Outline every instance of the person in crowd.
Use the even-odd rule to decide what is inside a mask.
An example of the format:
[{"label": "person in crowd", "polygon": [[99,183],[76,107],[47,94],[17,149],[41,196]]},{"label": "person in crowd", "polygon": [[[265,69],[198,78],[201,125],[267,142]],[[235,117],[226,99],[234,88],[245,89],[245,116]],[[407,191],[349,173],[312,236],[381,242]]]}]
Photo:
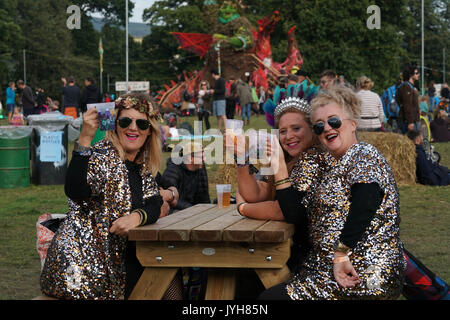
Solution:
[{"label": "person in crowd", "polygon": [[177,204],[174,208],[176,210],[180,210],[185,209],[199,203],[210,203],[208,180],[207,171],[203,159],[203,149],[200,143],[191,142],[186,144],[180,152],[180,156],[182,161],[178,164],[170,158],[167,161],[167,166],[161,177],[161,186],[166,189],[170,187],[174,187],[178,190],[179,196]]},{"label": "person in crowd", "polygon": [[209,117],[211,112],[212,106],[212,96],[209,91],[210,87],[209,86],[209,82],[205,80],[203,80],[200,84],[197,96],[198,115],[198,119],[201,123],[202,122],[204,118],[205,122],[206,130],[209,130],[211,126],[210,127]]},{"label": "person in crowd", "polygon": [[234,119],[235,114],[236,110],[236,81],[234,77],[230,77],[229,81],[226,82],[226,89],[225,93],[226,103],[226,118],[229,119]]},{"label": "person in crowd", "polygon": [[14,112],[11,118],[10,124],[14,126],[20,126],[24,125],[24,119],[23,115],[20,111],[20,107],[19,106],[15,106],[14,108]]},{"label": "person in crowd", "polygon": [[437,163],[433,163],[432,160],[427,157],[425,150],[423,146],[423,137],[420,131],[413,130],[407,133],[407,137],[413,141],[416,147],[416,173],[417,181],[421,184],[426,185],[441,186],[445,186],[450,184],[450,173],[448,168]]},{"label": "person in crowd", "polygon": [[252,93],[249,84],[241,79],[238,79],[236,85],[236,92],[238,96],[239,100],[239,103],[242,109],[242,119],[245,123],[245,119],[247,118],[247,123],[245,124],[249,125],[250,124],[251,112],[251,108],[253,101]]},{"label": "person in crowd", "polygon": [[22,90],[22,95],[21,102],[23,110],[23,114],[25,118],[26,117],[30,115],[35,114],[35,109],[37,109],[38,105],[35,99],[33,92],[31,88],[25,84],[23,80],[18,80],[17,84],[18,88]]},{"label": "person in crowd", "polygon": [[399,105],[399,118],[398,123],[400,131],[405,135],[407,131],[418,130],[420,126],[419,117],[420,119],[419,101],[418,100],[419,95],[418,91],[414,86],[415,81],[418,81],[420,74],[417,68],[410,66],[406,66],[403,72],[403,76],[404,82],[400,86],[396,95],[396,98]]},{"label": "person in crowd", "polygon": [[433,142],[449,142],[450,140],[450,124],[448,119],[448,115],[445,111],[445,110],[440,109],[439,111],[439,109],[435,111],[434,115],[434,119],[430,124],[430,129],[433,140]]},{"label": "person in crowd", "polygon": [[[290,299],[299,300],[322,299],[395,299],[401,294],[404,272],[406,266],[402,243],[399,236],[399,195],[394,176],[386,160],[376,148],[369,144],[356,141],[357,120],[360,113],[360,101],[352,89],[340,86],[335,86],[318,94],[312,102],[311,118],[314,132],[323,146],[332,156],[329,166],[317,183],[311,186],[312,192],[306,193],[295,188],[295,180],[302,177],[303,168],[294,169],[289,180],[283,152],[269,152],[279,163],[279,169],[275,174],[277,198],[286,221],[291,223],[307,219],[311,247],[303,264],[288,282],[272,287],[261,294],[260,299]],[[274,144],[274,151],[281,148]]]},{"label": "person in crowd", "polygon": [[8,121],[10,124],[14,111],[14,109],[16,105],[16,92],[15,83],[13,82],[9,82],[9,85],[7,89],[6,90],[6,105],[8,112]]},{"label": "person in crowd", "polygon": [[371,79],[365,76],[361,76],[358,80],[361,89],[357,94],[361,101],[361,113],[360,118],[357,123],[357,129],[363,131],[382,131],[382,126],[384,118],[384,113],[383,109],[382,102],[378,94],[375,93],[371,90],[374,84]]},{"label": "person in crowd", "polygon": [[254,83],[250,78],[248,81],[249,86],[251,90],[252,98],[251,111],[253,111],[256,115],[257,117],[259,114],[259,109],[258,104],[259,98],[257,93],[257,89],[254,84]]},{"label": "person in crowd", "polygon": [[259,95],[258,106],[258,110],[259,114],[264,114],[264,110],[263,107],[266,100],[266,95],[265,91],[264,86],[260,86],[259,89]]},{"label": "person in crowd", "polygon": [[[114,300],[128,298],[143,271],[142,267],[136,257],[135,243],[127,240],[128,231],[135,227],[154,223],[169,212],[169,203],[176,200],[176,189],[162,191],[155,180],[160,164],[161,147],[157,119],[159,114],[154,100],[147,95],[134,93],[122,96],[116,102],[116,130],[108,131],[105,138],[91,147],[91,142],[99,126],[97,109],[91,108],[83,116],[83,124],[80,136],[74,147],[73,155],[66,178],[65,191],[69,199],[69,212],[57,231],[49,248],[40,279],[41,289],[45,295],[62,299],[85,299]],[[174,286],[181,287],[181,282],[174,281]]]},{"label": "person in crowd", "polygon": [[441,87],[440,96],[445,99],[450,100],[450,90],[447,82],[444,82]]},{"label": "person in crowd", "polygon": [[213,114],[217,117],[218,123],[218,130],[221,131],[223,126],[225,128],[226,115],[226,111],[225,88],[225,81],[219,74],[218,70],[214,69],[211,73],[215,81],[213,89],[210,90],[211,94],[213,94]]},{"label": "person in crowd", "polygon": [[[317,163],[324,163],[327,157],[318,145],[318,141],[312,132],[310,120],[310,106],[305,100],[298,98],[285,98],[276,108],[274,113],[275,119],[275,129],[279,130],[280,143],[289,173],[293,170],[294,166],[301,166],[309,169],[299,185],[303,190],[307,190],[309,186],[319,175]],[[252,174],[249,170],[249,158],[241,162],[237,161],[237,177],[238,191],[236,195],[236,200],[238,213],[249,218],[256,219],[285,220],[276,198],[273,176],[262,177],[258,174]],[[291,250],[291,256],[287,264],[291,271],[298,267],[301,260],[305,257],[308,246],[306,236],[306,221],[296,224],[296,229]],[[225,143],[227,149],[234,153],[237,157],[245,153],[245,145],[242,141],[235,144],[227,135]]]},{"label": "person in crowd", "polygon": [[72,116],[75,120],[78,116],[80,111],[79,109],[80,93],[80,88],[76,84],[75,78],[71,76],[68,80],[68,82],[66,78],[61,78],[63,85],[62,91],[63,95],[63,111],[64,115]]},{"label": "person in crowd", "polygon": [[81,100],[81,112],[83,113],[87,111],[87,105],[90,104],[101,103],[102,101],[102,97],[99,89],[95,84],[93,79],[89,77],[88,76],[85,80],[85,88],[82,95]]},{"label": "person in crowd", "polygon": [[37,114],[41,114],[47,112],[48,112],[48,106],[45,105],[46,101],[46,96],[44,88],[38,87],[36,91],[36,100],[38,107],[37,105],[37,110],[35,110],[36,115]]},{"label": "person in crowd", "polygon": [[331,70],[327,69],[322,72],[320,76],[320,90],[322,90],[322,91],[327,89],[333,85],[336,84],[336,78],[337,76],[335,72]]},{"label": "person in crowd", "polygon": [[425,95],[421,96],[420,95],[419,101],[419,105],[420,115],[421,115],[428,118],[428,113],[430,109],[428,102],[429,102],[429,98]]}]

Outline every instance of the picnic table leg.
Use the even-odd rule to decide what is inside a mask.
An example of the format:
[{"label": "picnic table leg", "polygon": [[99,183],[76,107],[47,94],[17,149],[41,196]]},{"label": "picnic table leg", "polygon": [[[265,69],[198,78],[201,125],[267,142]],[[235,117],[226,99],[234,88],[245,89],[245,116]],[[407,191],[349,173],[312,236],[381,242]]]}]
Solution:
[{"label": "picnic table leg", "polygon": [[233,300],[235,296],[236,281],[235,272],[233,269],[229,269],[209,268],[208,271],[207,290],[206,288],[205,300]]},{"label": "picnic table leg", "polygon": [[279,284],[288,280],[290,276],[290,272],[289,268],[285,265],[280,269],[264,269],[256,268],[254,269],[264,286],[267,289]]},{"label": "picnic table leg", "polygon": [[172,280],[175,276],[179,268],[162,268],[146,267],[134,289],[130,296],[129,300],[160,300],[163,296]]}]

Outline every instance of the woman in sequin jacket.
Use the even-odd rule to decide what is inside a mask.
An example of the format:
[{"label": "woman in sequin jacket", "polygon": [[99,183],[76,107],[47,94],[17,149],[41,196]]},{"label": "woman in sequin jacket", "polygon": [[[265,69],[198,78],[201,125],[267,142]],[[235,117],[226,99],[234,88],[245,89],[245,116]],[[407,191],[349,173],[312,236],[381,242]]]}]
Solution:
[{"label": "woman in sequin jacket", "polygon": [[65,191],[69,199],[69,212],[56,233],[49,249],[41,275],[41,290],[46,295],[62,299],[122,299],[128,297],[143,270],[136,257],[135,246],[127,240],[128,231],[137,226],[153,223],[161,216],[168,213],[167,201],[176,201],[175,197],[169,189],[161,193],[155,179],[160,163],[160,133],[156,120],[158,116],[156,105],[147,94],[128,94],[116,100],[115,129],[107,132],[105,139],[91,147],[91,142],[99,125],[97,109],[91,108],[83,115],[83,127],[79,139],[75,144],[73,155],[66,178]]},{"label": "woman in sequin jacket", "polygon": [[[309,239],[311,248],[305,261],[291,280],[267,290],[259,297],[263,299],[394,299],[400,296],[405,265],[402,243],[399,236],[399,194],[393,174],[385,159],[375,147],[366,143],[358,143],[356,136],[356,122],[360,109],[360,101],[351,89],[336,86],[319,94],[312,102],[312,117],[313,130],[332,157],[322,177],[311,186],[312,192],[303,192],[295,187],[295,182],[286,182],[277,186],[277,197],[286,220],[291,222],[305,216],[308,220]],[[282,160],[283,154],[279,152],[280,169],[275,175],[275,180],[284,180],[288,175]],[[300,180],[305,170],[298,166],[298,172],[293,175]]]},{"label": "woman in sequin jacket", "polygon": [[[275,129],[279,130],[280,143],[289,173],[293,170],[294,166],[309,166],[309,178],[304,177],[297,187],[306,190],[319,174],[317,172],[320,168],[319,164],[326,156],[318,145],[318,140],[314,135],[311,128],[310,115],[311,107],[304,99],[290,97],[283,100],[276,108],[274,113],[275,119]],[[237,165],[237,174],[238,192],[236,192],[236,202],[239,208],[238,212],[242,215],[254,219],[285,220],[276,197],[273,176],[266,176],[261,180],[249,172],[248,163]],[[293,246],[291,250],[291,256],[287,264],[290,270],[294,270],[305,256],[308,246],[306,239],[306,220],[296,223],[296,231],[293,238]],[[228,140],[225,147],[234,150],[235,154],[244,153],[244,143],[234,145]]]}]

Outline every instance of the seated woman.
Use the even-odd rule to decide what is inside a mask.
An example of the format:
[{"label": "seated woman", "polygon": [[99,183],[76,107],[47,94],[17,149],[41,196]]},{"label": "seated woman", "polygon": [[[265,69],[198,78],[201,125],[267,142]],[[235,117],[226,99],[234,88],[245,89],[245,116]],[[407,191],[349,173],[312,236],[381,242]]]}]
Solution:
[{"label": "seated woman", "polygon": [[[323,163],[326,156],[317,146],[318,142],[312,131],[309,117],[311,108],[305,100],[298,98],[291,97],[283,100],[276,108],[274,113],[275,127],[279,130],[280,144],[285,156],[287,167],[290,173],[294,166],[308,167],[308,172],[299,183],[298,188],[309,189],[309,184],[319,177],[320,163]],[[237,177],[238,189],[236,196],[237,210],[241,215],[256,219],[285,220],[275,195],[275,183],[272,175],[264,181],[257,180],[256,175],[249,173],[248,160],[246,164],[237,164]],[[291,255],[288,265],[291,270],[298,266],[300,260],[305,256],[308,246],[306,237],[306,220],[296,224],[296,228]],[[243,143],[236,143],[236,150],[228,138],[226,147],[235,150],[236,155],[245,153],[245,147]]]},{"label": "seated woman", "polygon": [[128,94],[116,100],[116,130],[107,132],[106,138],[91,147],[91,143],[99,125],[97,109],[91,108],[83,116],[83,127],[79,138],[74,147],[73,157],[68,169],[65,187],[66,194],[69,198],[69,212],[56,233],[47,254],[40,280],[42,292],[46,295],[62,299],[127,299],[143,270],[136,257],[135,244],[127,240],[128,231],[138,226],[155,223],[158,218],[168,213],[168,202],[176,201],[175,196],[171,191],[160,190],[155,180],[160,164],[161,151],[156,104],[147,94]]},{"label": "seated woman", "polygon": [[[287,282],[268,289],[261,295],[259,299],[292,299],[296,300],[321,299],[394,299],[401,295],[403,276],[406,265],[403,253],[403,245],[399,236],[399,194],[393,174],[385,159],[376,148],[369,144],[358,142],[356,136],[356,125],[360,112],[360,101],[351,89],[338,86],[320,93],[312,102],[311,117],[314,131],[321,143],[332,156],[328,170],[324,171],[324,176],[311,185],[313,192],[306,193],[295,188],[295,183],[287,182],[276,186],[278,200],[286,221],[308,220],[309,239],[312,245],[305,260],[292,279]],[[279,168],[274,179],[283,181],[288,175],[282,152],[278,152]],[[301,176],[302,170],[297,171],[292,172],[291,177]]]}]

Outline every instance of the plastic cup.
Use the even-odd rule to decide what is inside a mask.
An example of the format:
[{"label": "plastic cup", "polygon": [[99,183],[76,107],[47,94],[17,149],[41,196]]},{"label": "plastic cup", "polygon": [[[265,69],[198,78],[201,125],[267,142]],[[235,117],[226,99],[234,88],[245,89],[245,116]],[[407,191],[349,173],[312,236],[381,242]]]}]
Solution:
[{"label": "plastic cup", "polygon": [[218,206],[220,208],[225,208],[230,206],[231,189],[231,185],[229,184],[220,184],[216,185],[217,194]]}]

